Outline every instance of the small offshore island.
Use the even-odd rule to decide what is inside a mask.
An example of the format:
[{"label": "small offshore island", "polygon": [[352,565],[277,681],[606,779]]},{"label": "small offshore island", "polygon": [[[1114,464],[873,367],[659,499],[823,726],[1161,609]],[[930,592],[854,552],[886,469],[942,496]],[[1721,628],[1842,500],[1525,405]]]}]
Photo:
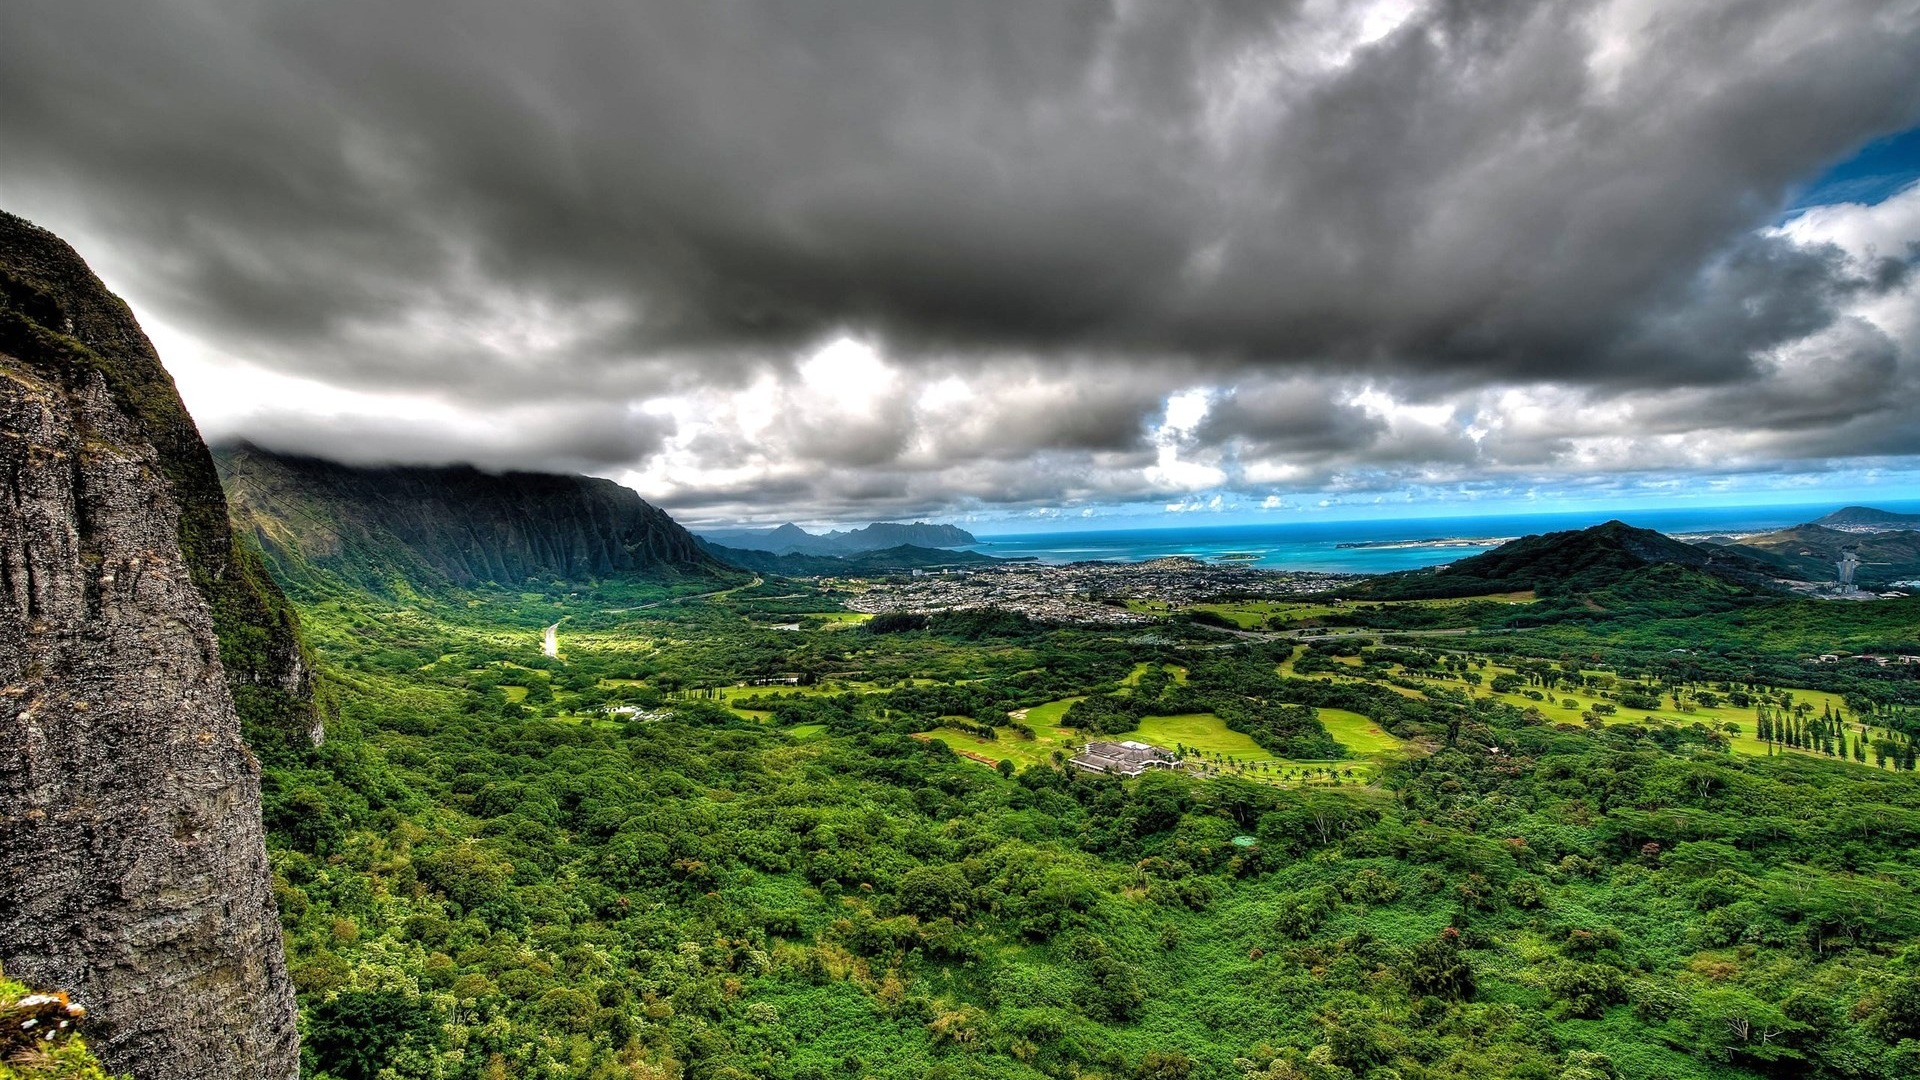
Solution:
[{"label": "small offshore island", "polygon": [[1455,548],[1492,548],[1511,541],[1516,537],[1486,538],[1467,538],[1442,537],[1414,540],[1372,541],[1349,541],[1337,543],[1336,547],[1344,549]]}]

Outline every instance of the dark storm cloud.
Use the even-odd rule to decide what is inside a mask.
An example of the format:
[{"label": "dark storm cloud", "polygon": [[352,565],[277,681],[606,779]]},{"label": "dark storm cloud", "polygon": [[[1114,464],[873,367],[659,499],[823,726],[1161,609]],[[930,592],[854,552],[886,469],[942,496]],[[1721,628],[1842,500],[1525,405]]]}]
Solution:
[{"label": "dark storm cloud", "polygon": [[[919,499],[960,498],[992,476],[1012,502],[1031,486],[1095,497],[1126,493],[1091,473],[1144,453],[1166,394],[1198,384],[1222,389],[1195,446],[1300,460],[1320,472],[1380,462],[1557,461],[1565,441],[1397,426],[1350,400],[1367,380],[1440,401],[1499,385],[1549,382],[1605,392],[1740,390],[1694,398],[1698,418],[1752,406],[1772,352],[1814,339],[1863,353],[1835,360],[1887,392],[1913,382],[1900,348],[1837,332],[1849,304],[1901,283],[1902,258],[1863,266],[1765,229],[1801,184],[1869,139],[1920,121],[1920,2],[1743,0],[1717,4],[1431,1],[1361,34],[1379,5],[858,0],[807,3],[455,0],[147,0],[15,0],[0,12],[0,199],[74,229],[145,309],[247,361],[364,390],[428,389],[493,416],[530,401],[617,400],[746,388],[844,331],[875,341],[911,381],[973,366],[978,414],[909,412],[910,385],[870,416],[690,436],[715,461],[752,454],[759,439],[815,467],[821,502]],[[660,445],[646,430],[484,439],[452,429],[329,432],[308,422],[302,448],[606,464]],[[1805,413],[1838,434],[1820,452],[1905,445],[1867,400],[1814,396]],[[753,486],[698,478],[682,485],[694,501]],[[995,461],[1031,460],[1032,481],[999,476]],[[943,472],[913,458],[930,444],[955,465]],[[807,487],[769,473],[759,495]]]},{"label": "dark storm cloud", "polygon": [[623,407],[581,402],[562,402],[517,409],[476,430],[469,418],[310,415],[284,408],[269,409],[234,424],[209,429],[205,435],[214,442],[243,438],[277,451],[315,455],[364,465],[469,463],[492,470],[527,469],[566,472],[605,472],[657,453],[674,426],[665,418],[635,413]]},{"label": "dark storm cloud", "polygon": [[1325,387],[1309,379],[1243,386],[1220,401],[1210,411],[1199,434],[1209,443],[1243,439],[1264,455],[1343,455],[1373,442],[1386,432],[1384,421],[1349,403],[1330,400]]},{"label": "dark storm cloud", "polygon": [[[1862,2],[1660,6],[1610,71],[1595,65],[1596,4],[1436,4],[1341,65],[1329,64],[1298,7],[1261,5],[831,3],[827,4],[407,2],[117,4],[31,0],[11,7],[0,46],[12,173],[64,174],[100,200],[95,211],[129,243],[169,252],[173,295],[203,321],[328,351],[343,323],[385,324],[421,308],[454,316],[473,293],[534,291],[558,306],[617,300],[626,316],[581,349],[599,355],[749,342],[800,343],[851,323],[903,343],[937,341],[989,348],[1098,343],[1269,360],[1331,355],[1459,365],[1483,374],[1539,375],[1575,357],[1600,363],[1737,235],[1773,213],[1793,184],[1863,141],[1920,116],[1920,23],[1909,5]],[[1619,358],[1671,378],[1692,358],[1631,350]]]}]

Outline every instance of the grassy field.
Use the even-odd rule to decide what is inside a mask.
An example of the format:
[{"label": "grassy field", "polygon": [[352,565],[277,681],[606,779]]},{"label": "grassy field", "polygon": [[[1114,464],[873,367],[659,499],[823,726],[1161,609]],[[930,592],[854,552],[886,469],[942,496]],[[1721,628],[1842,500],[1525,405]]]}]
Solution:
[{"label": "grassy field", "polygon": [[1235,759],[1247,763],[1285,763],[1287,759],[1278,757],[1263,749],[1248,736],[1228,729],[1222,719],[1210,713],[1144,717],[1137,731],[1116,738],[1131,739],[1175,750],[1182,749],[1204,755]]},{"label": "grassy field", "polygon": [[1052,754],[1057,750],[1067,757],[1075,753],[1087,741],[1081,733],[1055,726],[1043,727],[1032,725],[1037,738],[1027,740],[1010,727],[995,728],[998,738],[991,741],[974,734],[949,727],[940,727],[915,737],[944,742],[952,749],[985,764],[994,764],[1002,760],[1011,761],[1019,768],[1052,763]]},{"label": "grassy field", "polygon": [[[1222,719],[1210,713],[1143,718],[1139,729],[1119,738],[1132,739],[1177,751],[1184,750],[1190,759],[1198,759],[1210,767],[1255,780],[1284,784],[1315,780],[1331,770],[1354,782],[1369,782],[1378,770],[1375,762],[1364,758],[1318,761],[1296,760],[1273,755],[1244,734],[1230,730]],[[1365,734],[1372,722],[1357,714],[1333,710],[1319,710],[1331,734],[1358,754],[1364,752],[1334,731],[1336,725]],[[1381,732],[1367,740],[1377,745],[1380,738],[1397,748],[1399,742]]]},{"label": "grassy field", "polygon": [[[1472,686],[1456,675],[1439,676],[1407,672],[1396,665],[1394,673],[1480,698],[1496,700],[1522,709],[1533,708],[1552,723],[1582,725],[1584,713],[1605,700],[1583,689],[1546,691],[1536,687],[1543,700],[1535,701],[1519,690],[1496,694],[1486,688],[1496,675],[1514,673],[1512,668],[1494,665],[1481,669],[1482,685]],[[1602,719],[1606,725],[1637,724],[1687,727],[1697,722],[1725,732],[1725,724],[1737,725],[1738,731],[1728,735],[1733,752],[1757,756],[1769,753],[1768,744],[1757,738],[1755,710],[1724,705],[1709,707],[1695,706],[1691,713],[1675,708],[1670,697],[1662,699],[1662,707],[1654,710],[1622,709]],[[1336,661],[1354,670],[1352,677],[1331,672],[1302,677],[1293,668],[1302,650],[1298,649],[1276,668],[1281,676],[1364,681],[1360,657],[1335,657]],[[1808,689],[1785,688],[1793,692],[1795,701],[1811,704],[1816,715],[1830,709],[1841,711],[1845,706],[1839,695]],[[1338,729],[1338,710],[1322,710],[1322,722],[1336,739],[1359,753],[1376,752],[1355,740],[1361,737]],[[1771,751],[1827,756],[1774,745]],[[1380,683],[1408,696],[1421,696],[1418,691]],[[1849,727],[1849,738],[1859,733],[1856,725]],[[1583,674],[1612,674],[1595,671]]]},{"label": "grassy field", "polygon": [[[1675,708],[1667,696],[1658,710],[1620,709],[1616,714],[1602,718],[1606,725],[1628,724],[1686,726],[1699,723],[1722,730],[1727,723],[1737,725],[1738,732],[1729,736],[1733,752],[1763,757],[1769,752],[1767,744],[1757,737],[1755,710],[1724,705],[1709,708],[1697,706],[1689,713]],[[1518,691],[1495,695],[1483,687],[1473,688],[1458,677],[1426,678],[1428,682],[1504,702],[1519,708],[1535,708],[1552,723],[1583,724],[1583,713],[1604,700],[1582,690],[1556,690],[1537,703]],[[1844,703],[1839,695],[1814,690],[1790,688],[1796,702],[1812,704],[1815,715],[1830,709],[1844,712]],[[1509,673],[1512,669],[1492,665],[1483,672],[1489,682],[1495,674]],[[1818,758],[1828,756],[1774,745],[1772,752],[1807,753]],[[1857,726],[1849,725],[1850,738],[1859,731]],[[1870,759],[1863,767],[1874,767]]]},{"label": "grassy field", "polygon": [[835,611],[831,612],[815,612],[792,616],[792,620],[809,619],[823,620],[827,624],[821,628],[831,630],[846,629],[856,627],[870,620],[873,616],[867,613],[844,611]]},{"label": "grassy field", "polygon": [[1011,718],[1025,723],[1037,731],[1047,728],[1057,728],[1068,708],[1084,698],[1076,696],[1049,703],[1023,710],[1017,710],[1011,714]]},{"label": "grassy field", "polygon": [[[1123,685],[1132,686],[1137,685],[1141,679],[1154,665],[1146,662],[1141,662],[1136,664],[1131,672],[1122,681]],[[1187,668],[1172,664],[1163,664],[1159,666],[1170,675],[1175,683],[1181,685],[1187,685],[1189,673]]]},{"label": "grassy field", "polygon": [[[830,680],[806,686],[778,685],[738,685],[717,688],[716,692],[721,700],[737,712],[750,710],[754,701],[781,695],[828,696],[843,693],[872,693],[892,688],[871,682]],[[912,685],[929,685],[936,681],[931,679],[912,679]]]},{"label": "grassy field", "polygon": [[[1341,710],[1319,709],[1322,721],[1334,738],[1358,756],[1352,759],[1320,761],[1295,760],[1273,755],[1244,734],[1230,730],[1222,719],[1210,713],[1144,717],[1136,731],[1105,737],[1115,741],[1141,741],[1183,754],[1210,770],[1275,784],[1324,783],[1330,779],[1329,771],[1349,783],[1370,782],[1377,772],[1376,755],[1401,749],[1401,742],[1375,727],[1366,716]],[[1013,713],[1010,717],[1034,729],[1035,739],[1025,739],[1009,727],[996,728],[998,737],[990,740],[946,725],[915,737],[940,740],[959,753],[988,765],[1007,759],[1018,768],[1050,763],[1055,751],[1071,757],[1089,740],[1086,734],[1058,724],[1077,696]]]},{"label": "grassy field", "polygon": [[1323,708],[1317,710],[1320,721],[1332,737],[1355,754],[1366,755],[1400,751],[1404,745],[1401,740],[1377,727],[1371,719],[1361,714],[1339,709]]}]

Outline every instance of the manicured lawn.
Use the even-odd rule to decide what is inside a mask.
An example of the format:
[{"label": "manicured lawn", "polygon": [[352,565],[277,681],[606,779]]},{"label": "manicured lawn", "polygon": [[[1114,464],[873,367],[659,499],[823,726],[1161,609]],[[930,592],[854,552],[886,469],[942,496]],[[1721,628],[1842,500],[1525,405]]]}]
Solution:
[{"label": "manicured lawn", "polygon": [[[1244,734],[1227,729],[1225,721],[1211,713],[1143,718],[1138,730],[1113,738],[1137,740],[1177,751],[1184,746],[1190,761],[1203,764],[1211,771],[1222,771],[1248,779],[1279,784],[1326,781],[1328,769],[1340,775],[1345,782],[1369,783],[1377,771],[1375,763],[1363,758],[1321,761],[1294,760],[1273,755]],[[1370,725],[1363,716],[1346,712],[1346,716]],[[1339,710],[1319,710],[1324,715]]]},{"label": "manicured lawn", "polygon": [[1137,731],[1112,737],[1120,740],[1131,739],[1171,749],[1183,746],[1189,750],[1210,755],[1216,754],[1236,758],[1250,763],[1286,761],[1261,747],[1245,734],[1229,730],[1222,719],[1210,713],[1144,717]]},{"label": "manicured lawn", "polygon": [[823,619],[827,624],[820,629],[836,630],[856,627],[870,620],[873,616],[867,613],[842,611],[818,612],[792,616],[793,620],[808,619]]},{"label": "manicured lawn", "polygon": [[1010,714],[1013,719],[1018,720],[1039,731],[1043,729],[1057,727],[1070,706],[1084,698],[1076,696],[1022,710],[1017,710]]},{"label": "manicured lawn", "polygon": [[1371,719],[1361,714],[1339,709],[1322,708],[1317,710],[1320,721],[1334,739],[1353,753],[1362,755],[1401,750],[1403,742],[1376,726]]},{"label": "manicured lawn", "polygon": [[1033,726],[1037,737],[1029,741],[1009,726],[996,728],[997,738],[990,740],[968,732],[949,727],[940,727],[914,737],[929,740],[938,740],[947,744],[950,748],[985,764],[994,764],[1001,760],[1011,760],[1018,768],[1051,763],[1053,752],[1057,750],[1070,757],[1087,740],[1079,733],[1066,728]]}]

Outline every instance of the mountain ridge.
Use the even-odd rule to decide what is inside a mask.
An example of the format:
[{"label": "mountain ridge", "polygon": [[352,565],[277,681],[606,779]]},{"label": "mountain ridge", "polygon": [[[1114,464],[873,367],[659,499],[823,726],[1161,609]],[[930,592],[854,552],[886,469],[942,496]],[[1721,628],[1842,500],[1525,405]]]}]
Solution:
[{"label": "mountain ridge", "polygon": [[385,591],[404,586],[427,591],[485,585],[518,586],[533,578],[579,582],[623,576],[668,581],[724,578],[731,569],[706,552],[672,517],[614,481],[574,475],[527,472],[488,473],[471,466],[354,466],[237,442],[216,447],[214,454],[239,527],[253,535],[285,581],[308,582],[320,571]]},{"label": "mountain ridge", "polygon": [[734,548],[701,539],[702,547],[728,564],[759,573],[791,577],[853,576],[921,569],[994,565],[1009,561],[973,552],[953,551],[906,544],[844,556],[792,553],[780,554],[759,550]]},{"label": "mountain ridge", "polygon": [[952,525],[917,521],[912,523],[876,522],[857,529],[811,534],[791,522],[767,530],[708,530],[697,533],[705,540],[730,548],[768,552],[775,555],[850,556],[904,546],[935,549],[969,546],[979,542],[971,533]]}]

